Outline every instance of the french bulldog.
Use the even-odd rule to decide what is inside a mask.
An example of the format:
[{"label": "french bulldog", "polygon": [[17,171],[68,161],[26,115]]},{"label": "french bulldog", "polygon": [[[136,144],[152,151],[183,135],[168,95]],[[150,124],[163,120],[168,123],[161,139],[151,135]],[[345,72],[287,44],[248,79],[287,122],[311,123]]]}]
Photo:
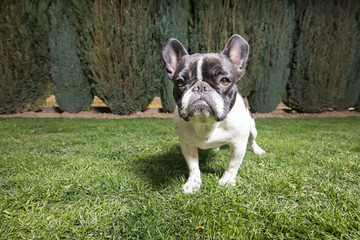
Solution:
[{"label": "french bulldog", "polygon": [[219,185],[226,185],[235,186],[237,174],[245,154],[248,141],[250,142],[253,152],[260,155],[266,152],[258,146],[255,140],[257,133],[254,120],[251,115],[245,102],[238,92],[236,83],[244,74],[246,63],[249,53],[249,45],[244,38],[237,34],[231,37],[223,50],[219,53],[189,54],[181,43],[176,39],[172,38],[167,41],[162,49],[162,54],[170,80],[174,83],[173,95],[176,103],[173,121],[176,133],[179,139],[182,153],[186,161],[189,171],[189,176],[182,189],[184,193],[194,193],[198,191],[202,183],[200,174],[198,153],[198,149],[218,148],[227,143],[230,148],[230,158],[225,171],[219,181]]}]

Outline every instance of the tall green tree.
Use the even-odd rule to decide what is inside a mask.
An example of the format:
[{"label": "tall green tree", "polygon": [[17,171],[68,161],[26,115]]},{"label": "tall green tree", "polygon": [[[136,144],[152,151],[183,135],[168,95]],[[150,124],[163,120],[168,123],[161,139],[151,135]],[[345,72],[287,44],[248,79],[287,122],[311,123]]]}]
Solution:
[{"label": "tall green tree", "polygon": [[50,69],[48,47],[49,24],[47,12],[49,2],[46,0],[32,1],[18,0],[5,0],[1,2],[0,15],[0,113],[12,113],[30,110],[37,110],[45,99],[50,81]]},{"label": "tall green tree", "polygon": [[[93,2],[85,2],[78,0],[73,0],[74,10],[80,23],[80,30],[82,48],[81,53],[87,72],[89,78],[92,82],[92,86],[97,96],[101,98],[107,105],[113,113],[122,115],[132,113],[145,108],[152,100],[159,90],[162,73],[160,69],[160,56],[156,42],[154,39],[153,10],[155,8],[150,1],[132,1],[128,0],[124,1],[96,0]],[[84,7],[87,3],[88,8]]]},{"label": "tall green tree", "polygon": [[[241,34],[247,41],[250,38],[244,30],[244,21],[239,20],[239,16],[242,16],[238,7],[239,3],[236,1],[229,1],[231,0],[220,1],[191,0],[191,9],[192,15],[190,19],[189,32],[189,49],[191,53],[200,52],[205,53],[214,52],[218,53],[222,51],[230,37],[234,34]],[[240,79],[237,85],[240,93],[243,97],[247,97],[252,89],[252,85],[247,76],[249,70],[247,70],[244,77]],[[247,63],[247,69],[249,69],[249,65]]]},{"label": "tall green tree", "polygon": [[[188,47],[188,20],[190,16],[190,11],[189,0],[181,0],[175,1],[167,0],[160,6],[159,15],[159,20],[157,24],[157,32],[159,36],[160,45],[164,44],[167,39],[171,38],[175,38],[179,40],[187,49]],[[166,112],[173,112],[175,108],[176,104],[173,97],[173,82],[169,80],[167,72],[164,67],[162,81],[160,91],[162,110]]]},{"label": "tall green tree", "polygon": [[87,110],[90,106],[93,100],[93,95],[91,91],[90,83],[83,72],[80,60],[77,54],[77,50],[76,45],[78,41],[77,39],[75,27],[71,24],[65,13],[65,5],[63,1],[55,1],[49,9],[51,22],[51,28],[49,40],[49,45],[51,60],[51,65],[52,87],[57,102],[61,110],[68,112],[77,112]]},{"label": "tall green tree", "polygon": [[291,60],[292,36],[295,25],[295,12],[294,5],[287,0],[256,1],[246,0],[222,1],[209,1],[202,0],[198,1],[192,1],[192,6],[194,10],[194,21],[190,28],[190,49],[203,52],[220,52],[226,44],[230,36],[237,33],[241,35],[249,42],[250,48],[250,53],[244,77],[238,83],[238,87],[239,91],[243,97],[248,97],[250,105],[254,111],[263,112],[269,112],[275,109],[281,101],[290,71],[289,64]]},{"label": "tall green tree", "polygon": [[360,94],[359,94],[357,102],[354,104],[355,109],[358,111],[360,111]]},{"label": "tall green tree", "polygon": [[291,51],[293,43],[293,34],[295,27],[295,6],[287,0],[272,0],[267,2],[255,1],[251,1],[248,12],[244,7],[238,10],[243,12],[243,22],[246,23],[244,27],[249,36],[249,41],[251,45],[251,52],[248,71],[245,77],[248,78],[247,82],[252,82],[252,88],[248,98],[251,109],[256,112],[271,112],[278,106],[282,99],[290,73]]},{"label": "tall green tree", "polygon": [[296,1],[297,7],[297,38],[295,42],[295,49],[293,63],[293,70],[288,83],[286,95],[284,97],[284,103],[295,110],[303,112],[321,112],[330,108],[341,109],[355,103],[359,93],[359,46],[360,42],[359,35],[358,21],[360,9],[360,2],[356,0],[306,1]]}]

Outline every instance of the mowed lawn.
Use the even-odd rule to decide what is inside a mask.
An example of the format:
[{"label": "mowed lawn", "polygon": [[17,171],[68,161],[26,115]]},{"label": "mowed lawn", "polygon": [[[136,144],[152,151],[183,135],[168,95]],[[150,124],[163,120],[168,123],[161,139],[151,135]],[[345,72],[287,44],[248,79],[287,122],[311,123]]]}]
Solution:
[{"label": "mowed lawn", "polygon": [[226,239],[360,239],[360,117],[304,119],[257,119],[258,144],[268,152],[265,156],[258,156],[248,150],[239,172],[236,187],[219,187],[217,183],[221,176],[228,160],[229,150],[225,145],[220,152],[200,151],[203,186],[198,194],[188,195],[181,193],[181,187],[185,182],[188,175],[187,167],[179,148],[178,141],[173,129],[171,119],[40,119],[0,118],[0,239]]}]

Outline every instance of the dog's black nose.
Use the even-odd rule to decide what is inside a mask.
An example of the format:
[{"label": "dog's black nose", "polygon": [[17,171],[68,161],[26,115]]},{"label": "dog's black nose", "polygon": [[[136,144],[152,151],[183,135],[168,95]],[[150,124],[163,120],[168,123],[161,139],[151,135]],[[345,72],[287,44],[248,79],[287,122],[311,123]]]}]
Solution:
[{"label": "dog's black nose", "polygon": [[205,91],[209,91],[209,86],[205,83],[201,83],[199,84],[192,89],[193,92],[202,93],[207,92]]}]

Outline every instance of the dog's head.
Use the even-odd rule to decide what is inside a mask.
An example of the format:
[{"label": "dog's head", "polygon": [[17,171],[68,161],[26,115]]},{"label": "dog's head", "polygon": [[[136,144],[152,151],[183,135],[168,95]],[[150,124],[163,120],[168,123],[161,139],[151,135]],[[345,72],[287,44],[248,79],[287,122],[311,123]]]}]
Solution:
[{"label": "dog's head", "polygon": [[165,62],[169,77],[174,83],[174,89],[173,93],[179,112],[180,117],[186,120],[195,115],[212,116],[218,121],[224,120],[234,105],[238,91],[236,83],[244,74],[245,67],[249,52],[249,46],[246,40],[239,35],[233,35],[230,39],[221,53],[195,54],[189,55],[181,43],[175,39],[169,39],[165,44],[162,51],[163,58]]}]

